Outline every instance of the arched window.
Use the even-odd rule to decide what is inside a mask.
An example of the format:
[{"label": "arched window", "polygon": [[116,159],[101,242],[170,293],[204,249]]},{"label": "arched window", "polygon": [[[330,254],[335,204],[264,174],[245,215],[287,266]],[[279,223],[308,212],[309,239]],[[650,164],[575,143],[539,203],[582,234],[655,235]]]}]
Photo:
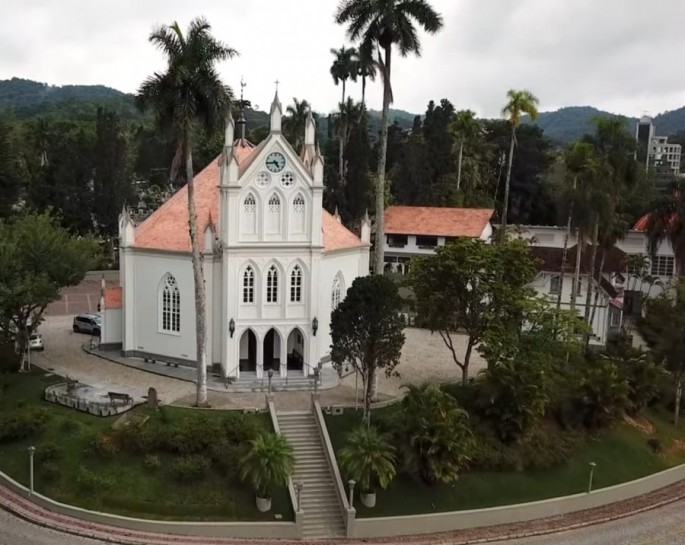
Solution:
[{"label": "arched window", "polygon": [[277,194],[273,194],[270,198],[268,202],[268,210],[270,214],[279,214],[280,212],[280,200]]},{"label": "arched window", "polygon": [[243,209],[245,213],[250,214],[254,214],[256,209],[256,202],[254,197],[252,194],[248,194],[245,199],[243,205]]},{"label": "arched window", "polygon": [[291,273],[290,282],[290,302],[294,303],[298,303],[302,302],[302,278],[303,276],[301,267],[297,264],[293,269]]},{"label": "arched window", "polygon": [[339,273],[335,278],[333,282],[332,290],[331,295],[331,311],[335,310],[340,303],[341,299],[342,289],[342,282]]},{"label": "arched window", "polygon": [[266,303],[278,303],[278,271],[274,264],[269,269],[267,275],[267,284]]},{"label": "arched window", "polygon": [[171,332],[176,333],[180,332],[180,292],[176,281],[172,274],[167,273],[164,280],[161,296],[161,305],[162,309],[161,316],[161,330],[165,332]]},{"label": "arched window", "polygon": [[255,274],[254,270],[252,266],[248,266],[245,270],[243,276],[243,284],[242,303],[254,303],[254,296]]},{"label": "arched window", "polygon": [[293,212],[296,214],[302,214],[304,213],[305,203],[304,199],[301,195],[297,195],[293,201]]}]

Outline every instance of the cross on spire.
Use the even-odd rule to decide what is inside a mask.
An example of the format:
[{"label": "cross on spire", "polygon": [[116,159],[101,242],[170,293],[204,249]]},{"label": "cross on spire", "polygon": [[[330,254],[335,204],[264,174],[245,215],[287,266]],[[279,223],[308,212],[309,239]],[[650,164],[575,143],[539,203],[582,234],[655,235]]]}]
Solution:
[{"label": "cross on spire", "polygon": [[278,89],[279,81],[277,78],[274,83],[275,83],[276,88],[276,92],[278,92]]},{"label": "cross on spire", "polygon": [[247,84],[244,81],[243,76],[241,76],[240,86],[241,88],[241,94],[240,96],[241,108],[243,104],[243,91]]}]

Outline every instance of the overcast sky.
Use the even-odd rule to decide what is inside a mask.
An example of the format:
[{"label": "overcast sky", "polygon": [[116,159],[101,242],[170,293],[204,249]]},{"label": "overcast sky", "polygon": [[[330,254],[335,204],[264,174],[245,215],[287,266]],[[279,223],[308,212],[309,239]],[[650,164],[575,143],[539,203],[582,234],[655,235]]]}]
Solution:
[{"label": "overcast sky", "polygon": [[[392,76],[396,108],[423,113],[429,100],[447,98],[458,108],[472,108],[481,116],[498,116],[507,90],[511,88],[528,88],[539,97],[541,111],[572,105],[591,105],[610,111],[637,117],[646,111],[653,114],[685,105],[685,70],[681,59],[685,48],[685,0],[677,0],[543,0],[432,0],[432,5],[444,16],[445,28],[436,36],[422,36],[422,58],[395,59]],[[338,0],[108,0],[4,0],[0,24],[0,80],[16,76],[56,84],[102,84],[127,92],[134,92],[146,76],[165,67],[162,55],[146,40],[155,25],[178,21],[183,28],[194,16],[206,15],[216,36],[240,52],[239,58],[222,63],[219,69],[226,83],[238,91],[241,75],[246,80],[246,99],[267,110],[278,78],[280,99],[285,103],[295,97],[308,99],[317,111],[333,110],[340,95],[340,87],[335,87],[329,73],[332,57],[328,49],[345,44],[345,30],[332,22]],[[380,108],[381,88],[378,82],[368,88],[368,101],[371,108]],[[360,96],[360,84],[351,85],[351,93]]]}]

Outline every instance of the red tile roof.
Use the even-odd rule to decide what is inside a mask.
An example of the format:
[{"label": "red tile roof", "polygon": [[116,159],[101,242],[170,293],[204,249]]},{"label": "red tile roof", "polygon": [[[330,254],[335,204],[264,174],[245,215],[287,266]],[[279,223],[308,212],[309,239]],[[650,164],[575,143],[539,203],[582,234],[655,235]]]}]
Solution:
[{"label": "red tile roof", "polygon": [[122,308],[122,290],[120,286],[114,286],[110,287],[106,287],[104,291],[104,302],[105,310],[110,309],[118,309]]},{"label": "red tile roof", "polygon": [[[186,252],[190,252],[190,239],[188,231],[187,186],[186,184],[135,229],[134,248],[151,249]],[[194,177],[196,213],[197,217],[198,239],[202,242],[202,235],[211,217],[215,221],[219,216],[220,157],[218,157]],[[324,251],[329,251],[363,246],[361,240],[324,210],[322,214],[322,223]],[[242,166],[246,161],[251,161],[260,148],[255,148],[250,146],[237,147],[237,157]]]},{"label": "red tile roof", "polygon": [[645,215],[638,219],[634,226],[633,225],[633,230],[641,231],[645,231],[647,229],[648,223],[650,216],[650,214],[645,214]]},{"label": "red tile roof", "polygon": [[487,226],[493,214],[494,209],[458,208],[403,206],[389,206],[385,212],[385,233],[390,234],[408,234],[457,237],[480,237]]}]

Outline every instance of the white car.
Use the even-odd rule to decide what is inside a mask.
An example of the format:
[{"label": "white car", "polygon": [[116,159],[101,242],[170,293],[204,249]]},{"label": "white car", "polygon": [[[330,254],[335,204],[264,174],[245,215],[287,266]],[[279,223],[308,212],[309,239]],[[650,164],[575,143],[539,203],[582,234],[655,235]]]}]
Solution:
[{"label": "white car", "polygon": [[35,351],[44,351],[44,346],[42,336],[39,334],[35,333],[30,336],[29,342],[29,346],[30,350]]}]

